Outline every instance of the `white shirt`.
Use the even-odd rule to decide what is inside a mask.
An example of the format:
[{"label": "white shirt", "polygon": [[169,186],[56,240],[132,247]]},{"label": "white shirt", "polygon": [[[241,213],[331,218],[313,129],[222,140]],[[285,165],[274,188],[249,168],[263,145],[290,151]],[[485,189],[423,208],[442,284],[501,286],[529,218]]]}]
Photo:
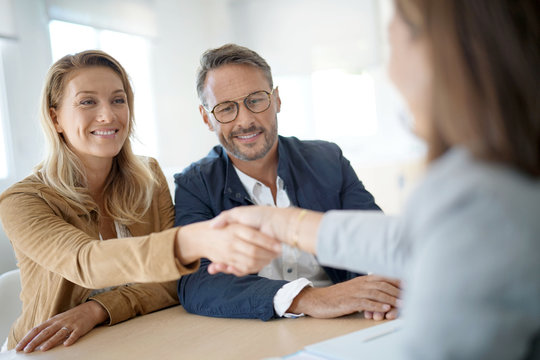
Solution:
[{"label": "white shirt", "polygon": [[[299,292],[307,286],[311,286],[322,287],[331,285],[332,283],[325,271],[319,264],[314,255],[300,250],[284,244],[282,246],[282,255],[274,260],[260,271],[257,275],[274,280],[285,280],[290,282],[284,285],[276,294],[273,299],[275,312],[281,317],[294,317],[301,316],[304,314],[291,314],[286,312]],[[285,190],[283,180],[278,176],[276,180],[277,189],[275,204],[270,188],[253,178],[245,174],[235,167],[236,172],[254,204],[259,205],[273,206],[281,208],[290,207],[291,203]]]}]

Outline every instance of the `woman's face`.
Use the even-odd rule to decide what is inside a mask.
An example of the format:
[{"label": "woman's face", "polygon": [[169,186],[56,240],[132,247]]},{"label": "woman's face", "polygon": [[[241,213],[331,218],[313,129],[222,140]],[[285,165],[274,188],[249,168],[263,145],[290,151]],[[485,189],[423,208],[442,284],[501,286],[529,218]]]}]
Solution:
[{"label": "woman's face", "polygon": [[414,123],[415,133],[421,137],[426,138],[428,125],[430,120],[430,109],[432,89],[432,82],[431,65],[429,61],[427,47],[422,35],[413,36],[411,29],[402,18],[396,8],[394,16],[389,26],[389,39],[391,47],[391,53],[388,68],[390,78],[404,97],[411,111],[415,121]]},{"label": "woman's face", "polygon": [[129,125],[129,110],[126,94],[120,77],[111,69],[107,67],[89,67],[77,70],[71,75],[71,79],[66,83],[63,96],[61,102],[57,108],[50,108],[51,116],[57,132],[62,134],[69,148],[82,160],[85,165],[90,165],[111,162],[113,157],[119,153],[128,135]]}]

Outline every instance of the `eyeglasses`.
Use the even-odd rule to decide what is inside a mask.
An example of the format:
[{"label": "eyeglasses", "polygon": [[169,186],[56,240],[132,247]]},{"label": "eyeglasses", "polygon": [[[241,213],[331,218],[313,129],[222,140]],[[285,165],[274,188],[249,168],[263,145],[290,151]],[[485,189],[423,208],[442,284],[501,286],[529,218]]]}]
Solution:
[{"label": "eyeglasses", "polygon": [[239,103],[235,101],[243,98],[243,103],[248,110],[254,113],[259,113],[263,112],[269,108],[271,103],[271,96],[275,89],[273,89],[270,93],[266,91],[262,90],[254,92],[244,97],[244,96],[220,103],[214,106],[211,111],[204,107],[206,111],[212,113],[217,121],[223,124],[229,123],[233,121],[237,118],[239,111]]}]

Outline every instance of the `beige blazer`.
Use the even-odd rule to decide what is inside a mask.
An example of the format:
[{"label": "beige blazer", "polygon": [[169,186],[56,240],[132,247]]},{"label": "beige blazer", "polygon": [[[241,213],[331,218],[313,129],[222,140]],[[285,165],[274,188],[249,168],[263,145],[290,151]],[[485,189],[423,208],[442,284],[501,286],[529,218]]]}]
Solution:
[{"label": "beige blazer", "polygon": [[0,218],[5,231],[14,249],[21,275],[22,291],[20,295],[23,305],[22,314],[12,326],[8,340],[8,349],[13,349],[29,330],[55,315],[68,310],[88,300],[92,289],[121,285],[107,292],[96,295],[92,299],[103,305],[109,315],[111,325],[136,316],[177,304],[176,280],[185,274],[195,271],[198,267],[198,262],[184,266],[174,256],[174,241],[178,228],[169,229],[174,225],[174,209],[166,180],[157,162],[151,158],[150,165],[159,183],[154,193],[151,205],[142,222],[127,226],[134,237],[128,238],[100,241],[97,221],[88,222],[84,214],[75,208],[70,200],[62,197],[33,175],[15,184],[0,195]]}]

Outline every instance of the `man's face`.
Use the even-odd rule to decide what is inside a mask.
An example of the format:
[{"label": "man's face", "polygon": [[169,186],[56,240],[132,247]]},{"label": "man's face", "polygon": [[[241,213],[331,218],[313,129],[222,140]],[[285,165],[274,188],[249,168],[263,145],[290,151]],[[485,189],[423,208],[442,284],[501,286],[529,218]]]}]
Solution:
[{"label": "man's face", "polygon": [[252,161],[264,158],[271,150],[275,151],[277,142],[277,114],[280,110],[281,103],[277,88],[270,97],[271,102],[268,109],[259,113],[254,113],[247,109],[243,101],[246,96],[261,90],[266,90],[269,94],[272,90],[262,71],[250,65],[234,64],[228,64],[208,72],[205,83],[204,92],[207,109],[211,110],[218,104],[235,99],[239,106],[238,114],[235,120],[226,124],[219,123],[213,115],[200,106],[200,111],[204,121],[210,130],[215,132],[221,144],[227,151],[229,155],[243,161]]}]

